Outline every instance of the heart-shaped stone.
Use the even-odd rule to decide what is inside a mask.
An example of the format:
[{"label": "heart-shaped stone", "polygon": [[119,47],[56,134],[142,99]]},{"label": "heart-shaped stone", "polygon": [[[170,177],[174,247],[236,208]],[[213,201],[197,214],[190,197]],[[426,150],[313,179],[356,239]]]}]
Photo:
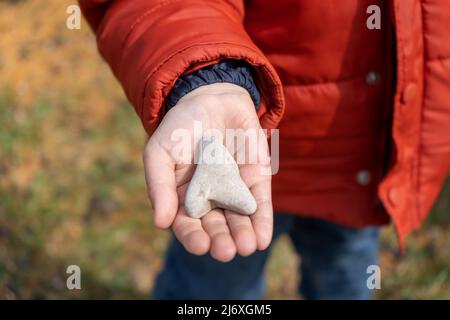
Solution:
[{"label": "heart-shaped stone", "polygon": [[185,206],[187,214],[191,217],[196,218],[200,218],[210,211],[215,208],[221,208],[230,210],[245,215],[251,215],[256,211],[257,207],[256,201],[248,188],[240,176],[238,166],[233,157],[222,143],[217,141],[214,137],[203,136],[199,142],[198,155],[198,163],[193,176],[188,187],[185,200]]}]

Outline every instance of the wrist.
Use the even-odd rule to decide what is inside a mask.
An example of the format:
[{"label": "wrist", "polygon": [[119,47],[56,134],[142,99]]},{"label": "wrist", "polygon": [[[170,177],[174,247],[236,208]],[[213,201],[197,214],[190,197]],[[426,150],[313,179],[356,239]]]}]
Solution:
[{"label": "wrist", "polygon": [[202,86],[193,90],[181,98],[179,102],[185,101],[199,96],[235,96],[241,98],[250,99],[251,103],[251,97],[247,90],[240,86],[230,83],[213,83],[215,84],[210,84]]},{"label": "wrist", "polygon": [[181,98],[193,91],[201,87],[213,84],[233,84],[239,86],[247,91],[250,96],[257,111],[259,108],[261,97],[254,79],[254,73],[253,68],[244,61],[227,59],[215,64],[198,70],[190,74],[180,76],[174,85],[168,96],[166,97],[165,104],[166,112],[176,105]]},{"label": "wrist", "polygon": [[177,104],[173,109],[176,110],[189,108],[193,112],[203,114],[212,115],[223,120],[235,117],[252,117],[253,114],[256,118],[256,111],[252,100],[247,90],[237,85],[226,83],[219,83],[202,86],[185,95]]}]

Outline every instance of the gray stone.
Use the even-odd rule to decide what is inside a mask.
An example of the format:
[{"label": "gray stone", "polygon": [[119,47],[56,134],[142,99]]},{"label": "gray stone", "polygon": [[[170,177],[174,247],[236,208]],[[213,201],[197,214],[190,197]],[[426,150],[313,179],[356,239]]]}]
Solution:
[{"label": "gray stone", "polygon": [[233,157],[221,142],[215,141],[214,137],[203,136],[199,143],[198,154],[198,163],[193,176],[188,187],[185,200],[185,206],[187,214],[191,217],[196,218],[200,218],[210,211],[215,208],[221,208],[230,210],[245,215],[251,215],[256,211],[257,207],[256,201],[248,188],[240,176],[238,166]]}]

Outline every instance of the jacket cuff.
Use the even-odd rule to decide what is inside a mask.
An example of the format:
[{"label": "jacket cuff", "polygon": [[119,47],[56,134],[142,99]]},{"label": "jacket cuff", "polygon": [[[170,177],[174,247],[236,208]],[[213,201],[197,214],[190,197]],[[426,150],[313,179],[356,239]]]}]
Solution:
[{"label": "jacket cuff", "polygon": [[246,62],[238,60],[223,60],[223,61],[196,71],[190,74],[180,76],[176,81],[171,91],[166,99],[165,106],[165,112],[169,111],[182,97],[195,89],[205,85],[216,83],[231,83],[245,88],[249,93],[257,111],[261,101],[260,93],[252,76],[253,70]]}]

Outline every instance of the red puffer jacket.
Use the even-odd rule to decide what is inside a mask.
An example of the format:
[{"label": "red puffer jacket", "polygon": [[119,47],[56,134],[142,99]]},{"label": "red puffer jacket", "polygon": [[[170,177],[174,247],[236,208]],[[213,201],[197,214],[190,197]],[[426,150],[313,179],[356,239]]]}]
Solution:
[{"label": "red puffer jacket", "polygon": [[[450,2],[443,0],[327,0],[321,1],[299,0],[133,0],[80,0],[81,7],[89,23],[96,33],[100,51],[121,83],[148,133],[152,133],[160,120],[163,102],[178,77],[226,58],[245,60],[257,70],[257,82],[262,95],[262,104],[258,112],[262,126],[266,128],[280,127],[280,171],[274,178],[274,205],[277,210],[322,218],[352,227],[386,223],[390,217],[395,224],[401,244],[410,231],[419,227],[437,196],[450,167],[450,8]],[[381,10],[381,29],[370,30],[366,25],[369,5],[377,5]]]}]

